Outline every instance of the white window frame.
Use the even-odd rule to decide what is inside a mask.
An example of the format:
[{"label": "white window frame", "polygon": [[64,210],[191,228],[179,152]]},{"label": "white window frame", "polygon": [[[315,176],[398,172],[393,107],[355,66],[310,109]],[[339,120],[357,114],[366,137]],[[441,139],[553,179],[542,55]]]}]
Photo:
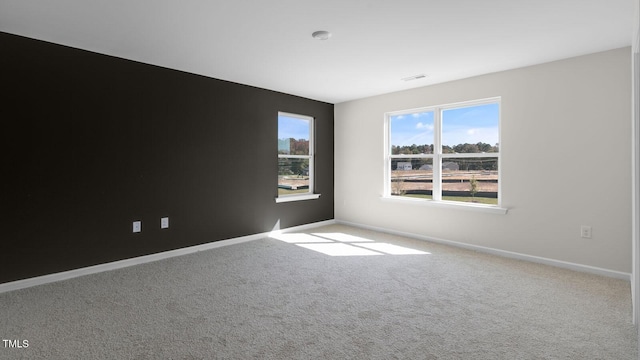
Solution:
[{"label": "white window frame", "polygon": [[[503,214],[507,214],[507,209],[501,207],[502,201],[502,176],[501,155],[502,149],[501,136],[502,112],[501,97],[493,97],[484,99],[460,102],[413,109],[389,112],[385,113],[385,139],[384,143],[385,151],[384,181],[383,200],[421,205],[468,209]],[[444,110],[498,103],[498,136],[500,148],[498,153],[453,153],[443,154],[442,149],[442,114]],[[442,161],[450,158],[498,158],[498,204],[494,205],[442,200]],[[399,115],[407,115],[422,112],[433,112],[434,116],[434,154],[403,154],[395,155],[391,154],[391,117]],[[392,196],[391,191],[391,164],[393,159],[409,159],[412,158],[433,159],[433,180],[432,199],[421,199],[399,196]]]},{"label": "white window frame", "polygon": [[278,159],[284,158],[289,159],[308,159],[309,163],[309,187],[307,192],[287,195],[278,195],[275,199],[276,203],[305,200],[316,199],[320,197],[320,194],[314,193],[315,189],[314,183],[315,173],[315,119],[310,116],[285,112],[278,112],[278,118],[281,116],[289,117],[309,121],[309,155],[298,155],[278,154]]}]

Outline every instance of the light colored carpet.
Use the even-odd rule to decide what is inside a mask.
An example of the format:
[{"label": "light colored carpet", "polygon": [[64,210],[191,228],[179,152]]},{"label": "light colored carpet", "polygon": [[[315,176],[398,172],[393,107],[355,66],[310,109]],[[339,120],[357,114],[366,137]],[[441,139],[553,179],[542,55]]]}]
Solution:
[{"label": "light colored carpet", "polygon": [[[631,321],[630,284],[623,281],[530,263],[339,225],[331,225],[299,234],[259,240],[76,279],[0,294],[0,336],[4,339],[27,339],[30,347],[20,349],[0,347],[1,359],[472,359],[637,359],[637,336]],[[344,251],[377,255],[332,256],[325,254]],[[419,250],[429,254],[397,254]]]}]

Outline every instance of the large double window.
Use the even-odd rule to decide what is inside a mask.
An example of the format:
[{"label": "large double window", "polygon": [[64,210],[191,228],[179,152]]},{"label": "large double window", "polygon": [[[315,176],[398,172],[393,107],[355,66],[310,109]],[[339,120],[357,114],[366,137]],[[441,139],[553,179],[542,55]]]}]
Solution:
[{"label": "large double window", "polygon": [[309,116],[280,112],[278,112],[278,193],[277,202],[317,198],[320,194],[314,194],[314,118]]},{"label": "large double window", "polygon": [[391,197],[424,199],[436,202],[452,202],[492,206],[498,206],[500,202],[500,155],[499,146],[500,98],[482,100],[396,112],[386,114],[386,152],[385,195]]}]

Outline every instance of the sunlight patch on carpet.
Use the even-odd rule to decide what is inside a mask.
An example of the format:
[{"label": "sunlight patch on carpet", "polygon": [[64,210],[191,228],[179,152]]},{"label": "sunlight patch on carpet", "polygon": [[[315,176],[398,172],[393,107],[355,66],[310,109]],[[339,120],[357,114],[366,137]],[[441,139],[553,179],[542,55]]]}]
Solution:
[{"label": "sunlight patch on carpet", "polygon": [[323,244],[297,244],[298,246],[312,250],[331,256],[362,256],[383,255],[382,253],[351,245],[347,244],[339,243],[331,243],[327,244],[325,243]]},{"label": "sunlight patch on carpet", "polygon": [[345,243],[364,242],[374,242],[374,240],[360,237],[348,234],[340,233],[312,233],[312,235],[329,239]]},{"label": "sunlight patch on carpet", "polygon": [[272,233],[270,237],[278,240],[331,256],[364,256],[387,255],[429,255],[430,253],[393,244],[377,242],[375,240],[342,233],[315,233],[311,234],[301,233]]},{"label": "sunlight patch on carpet", "polygon": [[301,243],[334,243],[334,241],[327,239],[320,238],[316,236],[311,235],[302,233],[284,233],[286,234],[271,233],[270,237],[281,241],[294,244]]}]

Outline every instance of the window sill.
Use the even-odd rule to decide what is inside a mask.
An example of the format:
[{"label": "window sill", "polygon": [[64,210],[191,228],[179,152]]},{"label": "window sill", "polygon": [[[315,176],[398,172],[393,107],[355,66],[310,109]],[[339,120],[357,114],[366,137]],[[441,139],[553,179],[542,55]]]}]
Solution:
[{"label": "window sill", "polygon": [[275,202],[278,203],[296,201],[308,200],[315,199],[319,198],[321,194],[304,194],[302,195],[290,195],[278,197],[275,198]]},{"label": "window sill", "polygon": [[415,205],[421,206],[436,207],[454,209],[473,211],[506,215],[509,209],[492,205],[476,204],[448,201],[437,201],[421,199],[417,199],[395,196],[383,196],[380,200],[387,202],[391,202]]}]

